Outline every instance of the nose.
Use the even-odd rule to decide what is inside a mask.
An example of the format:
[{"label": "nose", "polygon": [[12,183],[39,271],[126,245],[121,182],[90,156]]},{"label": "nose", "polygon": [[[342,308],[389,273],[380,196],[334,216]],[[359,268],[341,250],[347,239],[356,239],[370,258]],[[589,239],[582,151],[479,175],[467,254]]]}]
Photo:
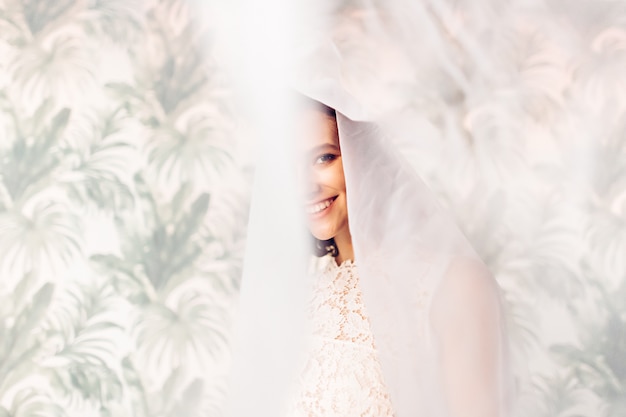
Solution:
[{"label": "nose", "polygon": [[320,184],[314,170],[306,167],[300,167],[298,170],[298,183],[301,190],[301,195],[304,202],[309,202],[316,199],[316,197],[320,194],[321,188]]},{"label": "nose", "polygon": [[316,199],[320,194],[321,188],[318,182],[315,181],[311,179],[311,180],[307,181],[308,185],[305,197],[306,197],[306,201],[311,201],[316,200]]}]

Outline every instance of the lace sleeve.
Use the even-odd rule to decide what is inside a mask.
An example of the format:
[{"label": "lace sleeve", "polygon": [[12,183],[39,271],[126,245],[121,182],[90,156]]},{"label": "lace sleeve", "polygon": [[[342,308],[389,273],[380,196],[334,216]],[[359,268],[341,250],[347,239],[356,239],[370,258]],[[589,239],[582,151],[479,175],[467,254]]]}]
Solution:
[{"label": "lace sleeve", "polygon": [[506,351],[503,317],[498,286],[486,267],[480,261],[464,259],[452,263],[442,281],[433,299],[430,319],[436,341],[441,370],[443,388],[446,404],[450,417],[501,417],[506,415],[506,403],[505,398],[507,394],[505,361]]}]

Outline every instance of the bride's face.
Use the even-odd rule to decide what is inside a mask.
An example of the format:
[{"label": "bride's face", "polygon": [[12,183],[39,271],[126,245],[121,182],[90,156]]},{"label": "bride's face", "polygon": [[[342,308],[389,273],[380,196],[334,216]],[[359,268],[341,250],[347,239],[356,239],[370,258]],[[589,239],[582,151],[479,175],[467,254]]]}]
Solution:
[{"label": "bride's face", "polygon": [[300,137],[301,152],[303,157],[301,161],[301,177],[304,181],[304,196],[305,204],[304,208],[310,231],[314,237],[320,240],[326,240],[334,238],[337,234],[348,230],[348,217],[346,197],[346,190],[336,118],[327,114],[321,109],[310,108],[302,110],[301,117],[298,121],[298,133]]}]

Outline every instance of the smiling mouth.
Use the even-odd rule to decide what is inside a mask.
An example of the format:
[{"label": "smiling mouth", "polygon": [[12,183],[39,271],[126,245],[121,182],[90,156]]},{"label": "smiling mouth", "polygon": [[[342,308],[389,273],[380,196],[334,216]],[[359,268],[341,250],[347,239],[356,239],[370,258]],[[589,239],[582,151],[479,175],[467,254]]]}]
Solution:
[{"label": "smiling mouth", "polygon": [[337,197],[338,196],[333,196],[335,197],[332,197],[317,203],[309,205],[306,208],[306,212],[309,214],[317,214],[322,212],[328,209],[329,206],[334,202]]}]

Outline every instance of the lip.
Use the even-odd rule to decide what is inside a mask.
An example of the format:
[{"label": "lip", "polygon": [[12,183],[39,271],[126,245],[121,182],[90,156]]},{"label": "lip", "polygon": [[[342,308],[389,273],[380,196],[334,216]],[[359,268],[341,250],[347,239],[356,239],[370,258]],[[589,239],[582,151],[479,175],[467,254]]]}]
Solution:
[{"label": "lip", "polygon": [[330,200],[330,202],[328,206],[320,211],[315,213],[310,213],[307,211],[307,215],[312,219],[317,219],[322,217],[326,215],[334,205],[334,203],[336,200],[338,196],[335,196],[323,199],[311,204],[307,204],[304,209],[307,210],[310,208],[315,205],[323,203],[329,200]]}]

